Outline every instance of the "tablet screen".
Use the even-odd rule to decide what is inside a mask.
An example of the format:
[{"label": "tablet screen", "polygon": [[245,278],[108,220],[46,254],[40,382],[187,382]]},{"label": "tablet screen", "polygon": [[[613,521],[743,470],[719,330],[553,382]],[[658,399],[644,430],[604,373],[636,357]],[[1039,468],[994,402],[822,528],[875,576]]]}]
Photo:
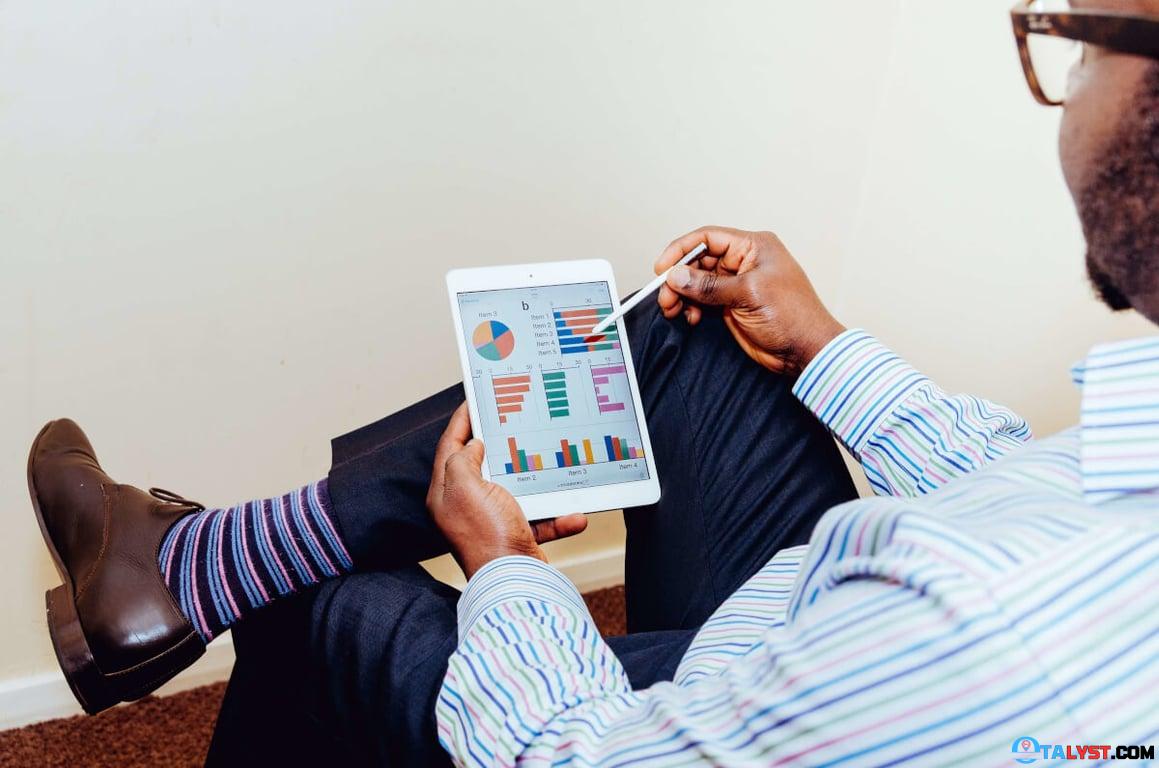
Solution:
[{"label": "tablet screen", "polygon": [[592,282],[518,289],[457,293],[476,400],[491,478],[517,496],[643,480],[649,477],[624,358],[615,326],[599,336],[590,334],[593,327],[612,310],[607,282]]}]

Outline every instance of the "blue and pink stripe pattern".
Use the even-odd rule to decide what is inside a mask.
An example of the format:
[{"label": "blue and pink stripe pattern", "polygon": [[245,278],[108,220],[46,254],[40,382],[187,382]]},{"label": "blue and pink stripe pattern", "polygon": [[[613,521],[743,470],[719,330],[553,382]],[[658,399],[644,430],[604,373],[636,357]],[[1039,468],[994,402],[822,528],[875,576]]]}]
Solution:
[{"label": "blue and pink stripe pattern", "polygon": [[1154,494],[1159,487],[1159,339],[1150,338],[1102,345],[1094,348],[1085,362],[1073,370],[1074,379],[1082,388],[1082,435],[1083,489],[1087,500],[1094,504],[1131,494]]},{"label": "blue and pink stripe pattern", "polygon": [[[1159,408],[1159,342],[1094,352],[1085,367],[1086,388],[1108,376],[1128,399],[1098,395],[1098,420],[1089,422],[1085,388],[1083,426],[1034,443],[1026,423],[1009,411],[977,398],[948,395],[867,334],[850,330],[828,345],[797,381],[795,392],[859,459],[879,496],[843,504],[824,515],[807,546],[782,551],[717,610],[694,639],[672,682],[634,692],[571,583],[551,566],[526,558],[497,559],[473,576],[459,604],[459,641],[436,705],[440,739],[461,765],[814,765],[818,766],[1011,765],[1015,740],[1028,735],[1045,744],[1154,744],[1159,736],[1159,512],[1153,493],[1159,477],[1140,471],[1158,466],[1159,430],[1144,430]],[[1120,446],[1102,449],[1116,429],[1130,435]],[[1088,438],[1101,447],[1088,478]]]},{"label": "blue and pink stripe pattern", "polygon": [[182,518],[168,532],[158,553],[161,570],[183,613],[189,618],[206,643],[243,616],[279,597],[352,570],[352,561],[332,521],[326,479],[279,497],[250,501],[230,508],[211,509]]}]

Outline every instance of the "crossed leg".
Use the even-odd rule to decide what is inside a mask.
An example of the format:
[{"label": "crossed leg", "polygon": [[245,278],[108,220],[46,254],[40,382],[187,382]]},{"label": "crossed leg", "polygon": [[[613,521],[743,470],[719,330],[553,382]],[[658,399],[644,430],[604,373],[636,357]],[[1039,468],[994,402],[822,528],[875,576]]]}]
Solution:
[{"label": "crossed leg", "polygon": [[[424,502],[435,445],[451,413],[463,397],[456,385],[398,413],[334,441],[330,488],[335,518],[359,572],[327,582],[237,624],[234,635],[239,657],[218,722],[209,762],[224,765],[258,753],[264,761],[318,759],[348,763],[446,764],[434,730],[434,705],[456,638],[456,591],[435,581],[414,563],[446,551],[446,544],[430,521]],[[693,634],[719,604],[782,548],[806,542],[820,514],[856,494],[837,448],[824,429],[791,394],[791,381],[769,373],[742,354],[718,316],[708,315],[696,329],[664,320],[654,308],[635,312],[628,328],[663,493],[658,504],[626,511],[628,636],[609,640],[637,689],[671,678]]]}]

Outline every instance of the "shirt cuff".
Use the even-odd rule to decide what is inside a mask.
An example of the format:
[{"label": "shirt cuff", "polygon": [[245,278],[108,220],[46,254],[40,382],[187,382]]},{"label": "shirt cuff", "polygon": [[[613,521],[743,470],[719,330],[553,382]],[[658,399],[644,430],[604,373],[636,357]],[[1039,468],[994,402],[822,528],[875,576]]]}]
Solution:
[{"label": "shirt cuff", "polygon": [[882,422],[902,403],[916,391],[930,384],[929,380],[871,335],[860,329],[851,329],[839,335],[823,348],[804,370],[793,388],[793,392],[842,443],[857,456]]},{"label": "shirt cuff", "polygon": [[500,604],[510,601],[532,601],[560,606],[576,612],[589,621],[593,621],[579,592],[569,579],[554,567],[537,559],[519,554],[495,559],[484,566],[471,577],[458,602],[458,635],[460,644],[474,625],[483,615]]}]

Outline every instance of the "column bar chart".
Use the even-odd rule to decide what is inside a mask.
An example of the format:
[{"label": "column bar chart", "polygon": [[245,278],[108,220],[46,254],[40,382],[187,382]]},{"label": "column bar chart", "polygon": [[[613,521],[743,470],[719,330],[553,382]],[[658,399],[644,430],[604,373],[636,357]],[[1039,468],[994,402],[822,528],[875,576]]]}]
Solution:
[{"label": "column bar chart", "polygon": [[557,467],[570,467],[609,462],[644,458],[644,453],[641,448],[630,445],[626,439],[611,435],[604,435],[603,439],[606,458],[597,455],[591,439],[584,439],[578,443],[573,443],[565,439],[560,439],[560,450],[555,452]]},{"label": "column bar chart", "polygon": [[632,459],[643,458],[645,454],[641,448],[629,446],[628,441],[622,438],[611,436],[605,436],[604,439],[606,452],[608,461],[620,461]]},{"label": "column bar chart", "polygon": [[524,450],[519,448],[514,437],[508,437],[507,442],[511,461],[505,464],[506,474],[512,474],[543,469],[542,457],[537,454],[527,454]]}]

